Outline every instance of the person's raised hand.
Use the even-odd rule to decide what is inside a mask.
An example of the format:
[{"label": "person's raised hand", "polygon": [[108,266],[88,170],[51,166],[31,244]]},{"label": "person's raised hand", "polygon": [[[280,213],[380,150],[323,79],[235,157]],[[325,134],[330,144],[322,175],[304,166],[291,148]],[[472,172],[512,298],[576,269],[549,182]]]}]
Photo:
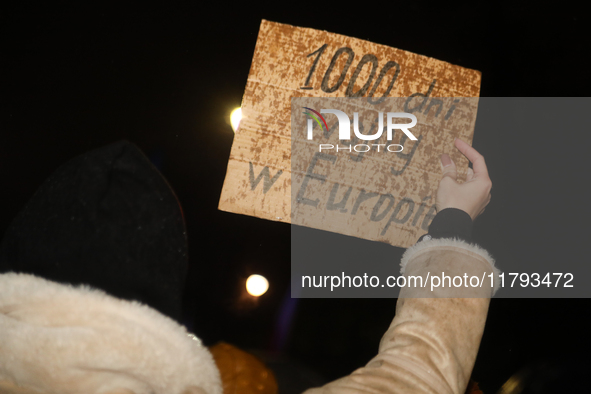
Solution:
[{"label": "person's raised hand", "polygon": [[449,155],[445,154],[441,155],[441,163],[443,170],[443,175],[438,188],[436,200],[436,208],[438,212],[447,208],[455,208],[460,209],[468,213],[473,220],[482,213],[489,202],[491,198],[490,192],[492,185],[485,162],[484,157],[468,144],[460,139],[455,139],[455,145],[458,150],[468,158],[473,163],[473,169],[468,168],[467,178],[465,182],[461,184],[457,182],[457,176],[456,167]]}]

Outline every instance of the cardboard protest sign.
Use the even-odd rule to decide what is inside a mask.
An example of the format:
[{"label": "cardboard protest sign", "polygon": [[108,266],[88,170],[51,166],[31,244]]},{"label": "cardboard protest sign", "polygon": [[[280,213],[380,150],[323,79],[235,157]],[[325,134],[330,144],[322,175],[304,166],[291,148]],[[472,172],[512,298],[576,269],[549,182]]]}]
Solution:
[{"label": "cardboard protest sign", "polygon": [[[457,137],[472,142],[477,103],[477,99],[453,99],[458,98],[478,98],[480,88],[480,73],[434,59],[378,44],[322,31],[263,21],[260,30],[242,104],[243,117],[234,139],[219,205],[221,210],[317,228],[406,247],[412,244],[424,233],[434,215],[435,191],[440,177],[439,154],[450,153],[462,174],[466,172],[468,161],[453,149],[453,139]],[[339,160],[345,167],[326,166],[333,163],[318,158],[318,143],[296,157],[292,157],[292,143],[305,140],[308,115],[302,114],[302,107],[315,104],[317,109],[327,108],[325,103],[291,103],[298,98],[358,98],[362,101],[345,101],[344,106],[367,107],[359,112],[360,127],[370,131],[372,126],[363,122],[373,120],[380,111],[387,114],[394,107],[417,116],[416,141],[396,129],[390,142],[404,147],[402,151],[365,153],[365,160],[350,159],[363,152],[347,151]],[[336,117],[328,115],[324,126],[316,125],[317,142],[328,143],[339,133],[328,133],[336,124]],[[346,188],[340,188],[344,173],[348,174]],[[316,176],[310,174],[322,174],[324,181],[311,182]],[[314,206],[297,202],[302,201],[319,201]],[[292,136],[292,121],[300,131]],[[309,178],[303,195],[301,189],[305,178]],[[298,119],[291,117],[297,107]]]}]

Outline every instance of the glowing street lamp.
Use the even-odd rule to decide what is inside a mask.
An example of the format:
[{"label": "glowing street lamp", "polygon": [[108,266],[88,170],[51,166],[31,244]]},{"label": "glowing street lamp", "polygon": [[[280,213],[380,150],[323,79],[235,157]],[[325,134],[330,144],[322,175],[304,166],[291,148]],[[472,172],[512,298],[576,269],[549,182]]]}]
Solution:
[{"label": "glowing street lamp", "polygon": [[268,290],[269,286],[268,280],[264,276],[258,275],[252,275],[247,278],[246,284],[246,288],[248,293],[254,297],[258,297],[265,293]]},{"label": "glowing street lamp", "polygon": [[231,113],[230,117],[231,125],[234,132],[236,132],[237,129],[239,125],[240,121],[242,117],[241,108],[239,107],[235,109]]}]

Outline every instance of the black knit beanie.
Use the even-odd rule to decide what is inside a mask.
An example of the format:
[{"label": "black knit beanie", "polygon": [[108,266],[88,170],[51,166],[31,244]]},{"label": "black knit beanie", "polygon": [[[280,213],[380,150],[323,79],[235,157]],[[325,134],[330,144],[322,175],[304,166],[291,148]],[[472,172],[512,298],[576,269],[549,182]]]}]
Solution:
[{"label": "black knit beanie", "polygon": [[82,155],[64,164],[46,180],[8,228],[0,245],[0,272],[18,272],[29,273],[62,283],[91,285],[119,298],[141,301],[178,321],[181,315],[181,301],[187,268],[187,252],[186,233],[181,209],[174,194],[165,180],[136,146],[125,140]]}]

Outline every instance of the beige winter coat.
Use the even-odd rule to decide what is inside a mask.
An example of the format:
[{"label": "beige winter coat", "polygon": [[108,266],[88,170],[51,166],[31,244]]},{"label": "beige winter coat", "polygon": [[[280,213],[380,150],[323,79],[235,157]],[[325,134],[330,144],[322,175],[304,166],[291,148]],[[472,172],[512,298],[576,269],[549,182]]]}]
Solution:
[{"label": "beige winter coat", "polygon": [[[19,274],[2,274],[0,278],[0,393],[21,394],[148,394],[221,393],[220,377],[210,353],[178,324],[146,306],[116,299],[99,291],[62,285],[29,275]],[[463,393],[471,373],[483,331],[492,290],[490,284],[475,288],[455,288],[449,291],[440,288],[433,292],[428,289],[402,289],[394,321],[382,339],[378,355],[364,367],[343,378],[321,388],[309,390],[306,394],[413,393]],[[458,241],[446,240],[432,240],[417,244],[405,253],[401,266],[406,276],[465,275],[486,276],[495,270],[493,261],[485,251]]]},{"label": "beige winter coat", "polygon": [[405,288],[401,290],[394,319],[381,341],[378,354],[366,366],[339,380],[332,382],[321,388],[309,390],[304,394],[320,394],[403,393],[463,394],[468,383],[482,336],[491,295],[496,291],[497,280],[492,288],[489,275],[494,272],[493,277],[498,278],[498,271],[494,266],[494,261],[484,249],[458,241],[444,239],[420,242],[406,251],[402,261],[402,269],[407,277],[420,275],[424,278],[445,274],[451,277],[468,275],[488,279],[482,287],[472,288],[463,287],[448,289],[437,288],[433,293],[429,288],[417,289]]}]

